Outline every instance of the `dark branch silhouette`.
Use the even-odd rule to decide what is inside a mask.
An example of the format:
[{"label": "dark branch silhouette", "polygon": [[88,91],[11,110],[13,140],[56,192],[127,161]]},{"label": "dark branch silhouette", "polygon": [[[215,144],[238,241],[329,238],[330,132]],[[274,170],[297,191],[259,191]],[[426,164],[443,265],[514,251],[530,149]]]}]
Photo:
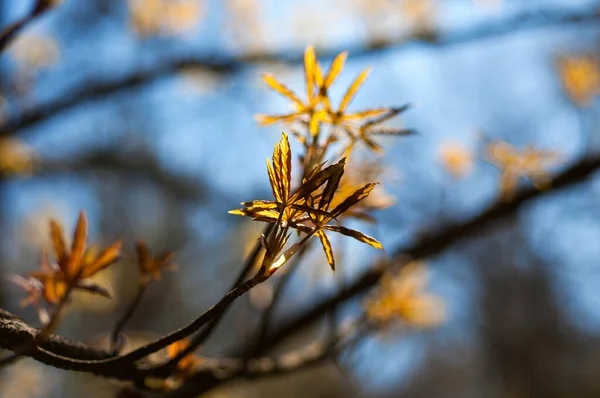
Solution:
[{"label": "dark branch silhouette", "polygon": [[15,22],[9,25],[0,31],[0,52],[3,52],[16,36],[28,24],[32,21],[45,13],[53,7],[52,0],[37,0],[30,12]]},{"label": "dark branch silhouette", "polygon": [[[0,125],[0,134],[9,135],[52,117],[66,110],[123,90],[133,90],[160,79],[171,76],[178,71],[193,67],[203,68],[219,74],[232,74],[262,63],[279,63],[300,64],[302,60],[297,49],[286,51],[243,54],[239,56],[216,55],[218,54],[196,56],[187,54],[169,59],[155,64],[149,68],[134,71],[115,78],[102,81],[95,80],[82,82],[79,86],[50,102],[27,109]],[[349,50],[354,60],[411,44],[424,45],[431,47],[444,47],[489,39],[525,30],[574,24],[590,24],[600,22],[600,14],[592,11],[567,14],[563,11],[552,10],[518,15],[496,23],[487,22],[478,26],[461,31],[445,34],[430,33],[424,36],[418,33],[412,36],[404,36],[374,43],[366,43],[350,48],[329,48],[319,52],[319,58],[332,58],[343,50]]]},{"label": "dark branch silhouette", "polygon": [[[600,155],[581,160],[555,177],[548,189],[541,191],[531,188],[522,190],[510,201],[495,204],[478,215],[466,221],[446,228],[425,238],[410,247],[400,248],[393,252],[393,257],[400,260],[424,258],[439,253],[448,247],[488,228],[495,222],[513,214],[530,201],[541,196],[569,187],[586,179],[600,168]],[[64,369],[83,371],[113,378],[138,381],[148,373],[134,363],[150,352],[154,352],[155,346],[165,347],[164,337],[155,342],[124,356],[114,357],[109,353],[89,347],[79,342],[70,341],[57,336],[50,336],[47,340],[26,355],[48,365]],[[380,263],[364,273],[346,288],[324,299],[308,310],[281,325],[269,335],[266,340],[236,350],[233,357],[244,358],[257,358],[289,337],[317,321],[339,304],[359,296],[377,284],[386,269],[385,263]],[[2,311],[0,315],[0,348],[11,350],[35,338],[37,331],[12,314]],[[212,388],[226,379],[215,378],[210,372],[191,379],[188,383],[193,383],[193,389],[201,392]],[[229,306],[232,301],[225,300],[226,304],[208,311],[200,319],[194,326],[204,324]],[[179,331],[168,336],[167,343],[177,340],[186,334]]]},{"label": "dark branch silhouette", "polygon": [[[539,197],[571,186],[584,180],[600,168],[600,155],[583,159],[570,167],[553,179],[550,187],[546,190],[540,191],[532,187],[521,191],[510,201],[497,203],[470,219],[445,228],[423,238],[412,246],[398,248],[393,251],[392,258],[403,261],[421,259],[437,254],[452,245],[480,233],[494,223],[517,212],[522,206]],[[281,325],[269,334],[269,338],[255,346],[242,349],[235,353],[241,357],[248,356],[255,356],[265,352],[294,334],[317,321],[337,305],[362,294],[378,283],[386,268],[383,262],[366,271],[344,289],[327,297],[306,311],[294,317]]]}]

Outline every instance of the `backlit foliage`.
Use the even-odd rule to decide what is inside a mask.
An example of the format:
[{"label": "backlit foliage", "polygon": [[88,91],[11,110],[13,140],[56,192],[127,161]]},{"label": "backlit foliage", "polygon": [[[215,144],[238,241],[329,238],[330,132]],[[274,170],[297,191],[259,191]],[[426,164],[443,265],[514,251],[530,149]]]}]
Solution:
[{"label": "backlit foliage", "polygon": [[398,320],[411,327],[424,328],[438,325],[444,320],[444,303],[440,298],[424,291],[428,281],[426,265],[420,262],[413,262],[408,264],[396,275],[385,275],[379,289],[365,304],[366,313],[370,320],[379,323],[386,323],[391,321]]},{"label": "backlit foliage", "polygon": [[[434,0],[358,0],[293,4],[255,0],[154,0],[96,1],[90,13],[80,3],[57,18],[60,35],[69,41],[68,64],[47,73],[35,73],[56,64],[60,57],[58,40],[48,36],[12,35],[39,19],[36,10],[58,4],[61,0],[34,0],[26,3],[32,11],[3,31],[0,49],[7,48],[10,75],[0,99],[0,178],[10,200],[13,175],[48,177],[60,173],[61,194],[52,204],[95,198],[103,212],[115,211],[111,218],[100,222],[101,229],[129,236],[131,253],[123,253],[124,243],[113,236],[102,251],[89,244],[86,212],[80,212],[69,243],[62,224],[51,218],[49,243],[35,238],[48,216],[39,216],[20,240],[43,251],[38,270],[10,277],[24,296],[19,304],[36,309],[42,325],[36,328],[0,308],[0,347],[9,349],[11,356],[0,357],[0,369],[27,355],[53,367],[95,374],[128,385],[117,396],[204,396],[204,390],[232,382],[288,373],[329,360],[344,360],[344,349],[359,346],[366,333],[395,324],[414,329],[437,327],[447,318],[443,300],[429,292],[426,260],[460,239],[476,236],[488,223],[516,212],[524,201],[536,198],[535,189],[527,188],[510,203],[489,202],[489,207],[471,217],[471,206],[481,204],[481,195],[454,180],[473,174],[476,159],[483,156],[498,169],[500,199],[511,200],[523,179],[545,189],[551,181],[548,169],[561,161],[557,152],[493,141],[480,153],[458,142],[443,142],[434,147],[437,163],[418,151],[440,136],[423,130],[423,146],[403,151],[389,151],[391,145],[421,138],[398,120],[412,106],[405,103],[356,105],[372,68],[358,70],[345,87],[337,87],[347,66],[349,52],[331,53],[330,32],[338,43],[352,37],[361,41],[351,45],[366,59],[374,56],[389,67],[387,76],[375,76],[389,98],[416,91],[415,99],[455,114],[436,112],[420,116],[423,127],[450,129],[475,108],[481,121],[490,122],[486,110],[462,102],[456,91],[472,92],[473,67],[457,68],[465,60],[504,58],[484,44],[478,58],[463,51],[483,37],[489,43],[515,27],[537,27],[533,13],[510,16],[507,26],[488,18],[476,25],[463,11],[475,5],[498,5],[501,0],[469,0],[452,13],[445,2]],[[260,125],[283,129],[265,166],[271,193],[247,199],[229,213],[252,219],[230,217],[231,221],[257,226],[243,261],[233,263],[236,278],[218,278],[229,270],[234,251],[247,240],[239,234],[223,244],[229,223],[204,223],[215,216],[199,209],[211,188],[180,169],[191,147],[179,152],[185,131],[175,131],[186,119],[166,114],[200,104],[199,114],[211,113],[234,95],[238,101],[227,110],[228,125],[241,125],[235,117],[260,102],[244,91],[247,77],[264,66],[274,68],[262,77],[268,88],[287,100],[292,107],[257,116]],[[65,307],[88,311],[87,299],[118,306],[119,317],[98,347],[53,335],[65,314]],[[592,105],[600,92],[599,58],[592,54],[557,59],[556,87],[561,82],[566,98],[580,107]],[[163,271],[176,269],[173,252],[155,250],[167,242],[183,246],[194,233],[208,240],[186,252],[197,268],[208,262],[228,265],[167,287],[159,285]],[[234,147],[244,140],[255,144],[256,137],[240,135],[208,154],[211,169],[225,191],[237,182],[221,178],[228,164],[249,165],[254,159],[234,159]],[[126,326],[141,303],[153,319],[166,309],[170,319],[195,314],[186,325],[166,325],[157,318],[145,323],[169,332],[138,340]],[[54,382],[30,371],[0,380],[4,396],[18,396],[28,389],[40,397]],[[294,303],[285,289],[295,270],[313,266],[319,271],[318,287],[301,280],[300,289],[313,295],[308,303]],[[551,9],[541,17],[542,26],[596,22],[598,14],[575,13],[557,17]],[[599,160],[591,156],[557,177],[560,189],[591,174],[585,168]],[[313,46],[306,47],[297,72],[290,51],[291,42],[315,41],[331,63],[325,66]],[[390,158],[407,166],[404,186],[388,185]],[[384,257],[389,240],[406,246],[380,263],[355,264],[363,254]],[[306,327],[328,327],[312,341],[289,341],[292,333]],[[510,95],[536,96],[527,75],[512,74],[523,90],[504,90]],[[164,91],[177,75],[181,85],[196,91],[192,100]],[[422,88],[451,79],[448,102]],[[418,359],[437,365],[432,374],[445,373],[449,361],[433,352]],[[491,388],[522,392],[520,373],[516,385],[508,366],[509,374]],[[74,108],[90,108],[100,103],[99,111],[68,124],[66,118]],[[276,68],[303,75],[301,88],[284,84]],[[122,42],[113,33],[108,14],[116,11],[121,18],[119,29],[131,32]],[[224,48],[229,40],[212,32],[220,22],[233,32],[234,52]],[[155,247],[135,237],[134,223],[150,230]],[[131,287],[138,288],[125,302],[102,300]],[[114,265],[122,256],[138,271],[133,278]],[[234,347],[217,358],[206,357],[227,340],[234,340]],[[93,43],[91,30],[78,37],[80,27],[97,29],[109,43]],[[514,118],[512,97],[497,108],[502,117]],[[440,165],[443,170],[442,190],[456,189],[450,201],[430,183],[439,183]],[[177,35],[210,29],[209,41],[188,35],[184,44]],[[105,129],[118,127],[112,116],[126,122],[119,141]],[[217,137],[212,113],[198,129]],[[67,130],[66,137],[37,137],[43,129]],[[160,155],[175,150],[181,158],[171,168]],[[100,176],[81,192],[79,174]],[[8,244],[3,247],[9,260],[25,252]],[[214,8],[217,18],[200,27],[209,7]],[[81,141],[79,130],[94,129],[94,139]],[[247,297],[257,308],[240,305],[234,315],[231,307]],[[119,225],[120,217],[134,206],[129,225]],[[486,102],[496,85],[489,85],[477,98]],[[493,342],[503,342],[489,333],[511,329],[484,327]],[[413,260],[394,274],[390,271],[407,257]],[[475,27],[457,28],[453,15]],[[141,97],[133,101],[119,94],[123,89]],[[35,142],[40,155],[15,136]],[[551,111],[546,116],[561,123],[564,115]],[[301,349],[282,353],[288,344],[299,344]],[[460,43],[463,53],[455,54],[447,48]],[[414,59],[404,53],[417,46],[419,55]],[[399,202],[400,211],[380,212]],[[151,131],[156,122],[170,131]],[[335,291],[319,290],[338,281]],[[109,59],[95,59],[96,52],[110,55]],[[495,362],[496,344],[492,349],[489,363]],[[192,295],[184,297],[180,291],[192,288]],[[382,216],[388,218],[381,228],[376,224]],[[505,69],[500,63],[486,72]],[[204,299],[221,292],[210,304]],[[346,2],[356,6],[346,14]],[[454,352],[473,353],[459,346]],[[491,283],[485,293],[497,291]]]},{"label": "backlit foliage", "polygon": [[[272,198],[241,202],[242,207],[228,213],[249,217],[270,226],[258,238],[244,272],[229,293],[190,324],[119,357],[125,343],[121,330],[136,308],[151,280],[160,280],[162,270],[174,269],[172,251],[154,256],[144,241],[138,241],[135,247],[139,272],[138,293],[116,325],[111,335],[111,358],[99,361],[105,369],[129,356],[136,362],[167,349],[167,362],[157,364],[152,370],[169,369],[159,377],[151,371],[142,378],[145,388],[162,391],[177,389],[205,363],[205,359],[195,356],[194,351],[204,344],[203,331],[210,331],[237,297],[262,287],[272,288],[270,277],[296,255],[294,267],[310,249],[309,243],[318,242],[331,269],[335,272],[336,262],[330,234],[335,233],[351,237],[374,248],[383,250],[382,242],[344,224],[350,219],[376,223],[375,212],[393,205],[396,199],[385,191],[379,182],[387,170],[381,159],[384,148],[378,137],[411,135],[413,131],[386,124],[408,109],[409,105],[350,110],[350,104],[369,74],[368,68],[359,73],[344,92],[340,101],[333,101],[330,95],[333,85],[342,71],[347,57],[346,51],[337,55],[326,72],[320,67],[313,46],[308,46],[304,54],[304,96],[299,96],[268,73],[263,79],[269,87],[289,100],[294,108],[291,112],[279,115],[258,115],[261,125],[280,123],[298,140],[299,155],[294,156],[287,132],[283,132],[266,164]],[[60,318],[60,310],[78,296],[71,296],[73,291],[81,290],[108,297],[108,290],[94,283],[91,278],[117,261],[122,251],[122,241],[117,241],[100,252],[87,243],[87,218],[82,210],[75,226],[72,242],[68,244],[61,224],[55,220],[50,221],[51,256],[46,249],[42,255],[41,270],[10,278],[27,293],[21,304],[35,306],[44,325],[43,335],[47,337]],[[397,278],[386,277],[377,296],[370,299],[364,311],[371,320],[382,323],[396,317],[413,326],[422,327],[434,325],[442,321],[440,300],[423,292],[425,281],[423,266],[414,264],[405,268]],[[198,10],[185,1],[152,0],[148,2],[130,1],[132,21],[139,34],[163,34],[176,19],[171,15],[196,15]],[[19,147],[17,141],[5,141],[5,170],[24,171],[32,166],[20,159],[9,161]],[[274,304],[276,292],[270,290],[265,305]],[[50,316],[44,309],[49,306],[53,310]],[[143,365],[154,366],[152,359]],[[178,29],[187,24],[176,23]],[[181,7],[176,13],[171,7]]]},{"label": "backlit foliage", "polygon": [[[258,115],[257,118],[262,126],[280,122],[290,125],[295,136],[306,149],[307,154],[302,156],[304,160],[309,157],[323,157],[318,151],[325,153],[328,149],[330,144],[344,138],[348,139],[345,152],[349,152],[357,142],[364,142],[367,146],[376,151],[381,151],[380,145],[372,141],[372,135],[405,135],[411,131],[380,128],[382,123],[406,110],[406,106],[398,108],[386,107],[367,109],[354,112],[348,112],[348,107],[370,72],[370,68],[363,70],[354,80],[344,94],[337,108],[333,108],[329,93],[329,89],[342,71],[348,54],[343,52],[336,56],[325,76],[316,58],[314,48],[310,45],[305,52],[304,58],[306,101],[302,99],[273,76],[269,74],[264,75],[264,81],[270,88],[287,98],[294,107],[294,111],[281,115]],[[303,126],[307,124],[310,135],[307,136],[296,132],[297,125]],[[322,131],[322,125],[327,125],[331,127],[328,134]],[[346,133],[345,137],[340,136],[341,131]],[[313,166],[319,163],[309,163],[308,166]]]},{"label": "backlit foliage", "polygon": [[[391,176],[385,175],[390,173],[378,161],[374,160],[365,159],[359,162],[353,162],[347,166],[343,179],[340,182],[337,193],[333,198],[331,206],[336,207],[342,199],[350,195],[360,187],[370,181],[379,181]],[[341,217],[349,217],[358,219],[364,221],[375,223],[374,212],[388,208],[392,206],[396,203],[396,198],[385,191],[384,185],[380,183],[372,190],[370,194],[342,215]]]},{"label": "backlit foliage", "polygon": [[520,150],[505,142],[491,142],[487,148],[487,159],[499,169],[501,173],[499,181],[499,186],[501,199],[508,200],[515,194],[520,179],[525,178],[531,181],[537,189],[545,189],[550,181],[550,176],[547,171],[548,167],[558,164],[561,159],[560,154],[555,151],[548,151],[538,150],[530,146]]},{"label": "backlit foliage", "polygon": [[578,106],[589,106],[597,96],[600,95],[600,66],[597,58],[590,56],[571,56],[558,58],[558,66],[559,76],[567,96]]},{"label": "backlit foliage", "polygon": [[143,241],[138,241],[136,244],[137,259],[140,272],[141,283],[146,284],[152,279],[157,280],[161,280],[161,270],[174,270],[178,267],[172,262],[173,256],[173,252],[166,252],[156,256],[152,256],[152,254],[146,245]]},{"label": "backlit foliage", "polygon": [[17,278],[13,280],[28,292],[28,298],[21,304],[37,304],[38,300],[42,299],[51,305],[55,305],[64,299],[70,284],[73,289],[84,290],[94,294],[109,297],[107,290],[88,280],[94,275],[117,261],[121,252],[122,242],[118,241],[99,253],[94,246],[87,245],[87,219],[85,213],[81,211],[77,223],[70,248],[67,244],[62,225],[56,220],[50,220],[50,231],[53,253],[53,262],[46,251],[42,256],[41,267],[39,271],[30,272],[26,278]]},{"label": "backlit foliage", "polygon": [[[305,233],[309,236],[316,234],[320,239],[330,265],[335,270],[335,263],[332,249],[325,230],[341,233],[383,250],[382,245],[375,239],[354,230],[330,223],[363,199],[367,197],[376,184],[368,183],[346,196],[335,208],[329,209],[344,171],[345,159],[327,167],[322,164],[311,170],[298,188],[291,192],[291,178],[292,166],[291,151],[287,135],[283,133],[280,143],[275,145],[272,162],[267,161],[267,169],[270,183],[275,201],[258,200],[242,203],[244,208],[230,211],[231,214],[249,216],[258,221],[275,223],[275,233],[269,234],[269,239],[265,243],[266,250],[267,268],[277,265],[275,269],[282,266],[275,260],[283,250],[290,236],[288,232],[290,228]],[[280,261],[288,261],[284,253]]]}]

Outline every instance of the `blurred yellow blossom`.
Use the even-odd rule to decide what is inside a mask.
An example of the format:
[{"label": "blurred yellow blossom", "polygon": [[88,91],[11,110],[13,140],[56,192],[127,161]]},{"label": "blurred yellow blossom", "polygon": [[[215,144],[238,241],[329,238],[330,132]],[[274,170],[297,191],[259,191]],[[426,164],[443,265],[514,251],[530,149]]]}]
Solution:
[{"label": "blurred yellow blossom", "polygon": [[366,312],[369,319],[373,321],[386,323],[398,318],[411,327],[424,328],[436,326],[442,323],[445,317],[445,306],[441,298],[424,292],[428,281],[426,265],[421,262],[411,262],[402,269],[397,276],[385,275],[382,280],[380,290],[366,302]]},{"label": "blurred yellow blossom", "polygon": [[161,35],[176,35],[191,29],[197,25],[204,16],[206,6],[203,0],[129,0],[130,16],[130,23],[133,30],[138,34],[142,36]]},{"label": "blurred yellow blossom", "polygon": [[443,142],[439,147],[439,158],[442,165],[453,177],[459,179],[464,177],[471,173],[473,170],[474,159],[472,151],[461,144],[454,142]]},{"label": "blurred yellow blossom", "polygon": [[167,251],[155,256],[153,256],[150,250],[147,246],[145,242],[139,240],[136,244],[136,250],[138,261],[138,265],[140,273],[140,281],[143,285],[149,283],[152,279],[157,280],[161,280],[161,271],[166,270],[176,270],[177,266],[172,261],[174,256],[174,252]]},{"label": "blurred yellow blossom", "polygon": [[529,145],[522,150],[519,150],[513,146],[505,142],[491,142],[488,146],[487,155],[488,161],[497,166],[501,170],[500,183],[500,195],[503,200],[510,199],[515,193],[520,178],[528,178],[539,190],[544,188],[550,183],[550,178],[546,170],[550,166],[557,164],[560,159],[559,153],[555,151],[544,151],[535,149]]},{"label": "blurred yellow blossom", "polygon": [[[177,363],[176,372],[166,380],[166,389],[171,390],[177,388],[183,380],[192,374],[202,361],[203,360],[192,352],[184,357]],[[167,348],[167,355],[169,359],[173,359],[189,347],[190,343],[189,339],[183,339],[171,344]]]},{"label": "blurred yellow blossom", "polygon": [[416,32],[423,33],[431,32],[434,30],[436,5],[433,0],[403,0],[401,3],[401,11],[408,20]]},{"label": "blurred yellow blossom", "polygon": [[37,160],[37,155],[29,146],[22,141],[15,138],[0,138],[0,173],[5,173],[26,176],[31,174],[34,170]]},{"label": "blurred yellow blossom", "polygon": [[29,34],[25,34],[17,37],[12,45],[10,53],[14,60],[27,68],[34,69],[42,69],[53,65],[59,60],[60,53],[58,44],[54,38],[48,36]]},{"label": "blurred yellow blossom", "polygon": [[565,91],[570,100],[579,106],[583,106],[590,105],[593,101],[595,96],[600,95],[600,66],[597,58],[589,56],[574,56],[570,57],[558,58],[558,72]]}]

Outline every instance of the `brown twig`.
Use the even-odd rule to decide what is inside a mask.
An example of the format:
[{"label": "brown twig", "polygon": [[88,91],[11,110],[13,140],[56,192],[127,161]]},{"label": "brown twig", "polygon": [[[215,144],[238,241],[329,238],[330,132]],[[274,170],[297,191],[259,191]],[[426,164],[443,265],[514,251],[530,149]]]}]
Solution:
[{"label": "brown twig", "polygon": [[[540,191],[532,187],[522,190],[510,201],[496,203],[481,213],[466,221],[452,225],[426,237],[411,246],[396,249],[391,256],[397,258],[422,259],[440,252],[454,244],[476,235],[499,220],[513,214],[524,205],[541,196],[569,187],[586,179],[600,167],[600,155],[583,159],[555,177],[547,190]],[[308,310],[287,321],[271,334],[268,340],[252,347],[247,347],[236,352],[238,356],[257,356],[316,321],[329,312],[331,308],[362,294],[372,287],[376,285],[385,271],[385,267],[380,265],[367,270],[346,288],[325,298]]]},{"label": "brown twig", "polygon": [[0,360],[0,368],[12,364],[21,357],[41,344],[53,333],[59,321],[65,306],[69,300],[74,287],[79,278],[80,272],[68,282],[67,287],[59,302],[56,305],[49,319],[38,332],[34,338],[24,343],[20,346],[14,349],[13,353]]},{"label": "brown twig", "polygon": [[259,330],[257,336],[257,341],[260,342],[264,341],[267,337],[267,335],[271,321],[272,316],[281,297],[284,293],[289,283],[303,256],[310,246],[305,244],[299,251],[291,263],[286,266],[287,270],[283,275],[277,284],[274,291],[271,303],[263,313],[259,323]]},{"label": "brown twig", "polygon": [[[445,228],[409,247],[399,249],[394,252],[394,256],[407,256],[414,259],[423,258],[438,253],[451,245],[482,232],[499,220],[515,213],[531,200],[571,186],[584,180],[600,168],[600,155],[583,159],[555,177],[548,189],[541,191],[531,188],[523,190],[509,201],[495,204],[478,215],[464,222]],[[111,354],[100,350],[94,350],[80,343],[69,341],[57,336],[49,336],[47,340],[30,352],[24,354],[48,365],[63,369],[82,371],[125,380],[134,380],[138,377],[142,377],[146,374],[135,366],[134,362],[165,346],[168,341],[160,339],[130,356],[126,355],[111,359]],[[329,312],[330,308],[362,294],[377,283],[385,270],[384,266],[376,266],[364,273],[346,288],[322,300],[308,310],[299,314],[277,328],[265,342],[235,350],[235,357],[257,357],[267,350],[273,348],[287,338],[315,322]],[[0,315],[0,347],[11,350],[23,343],[32,339],[38,332],[19,319],[3,312]],[[205,323],[251,287],[244,287],[232,291],[217,304],[193,322],[194,326]],[[223,381],[209,375],[204,378],[202,383],[191,380],[187,388],[197,392],[207,391]],[[190,328],[189,324],[187,327],[165,336],[172,342],[182,339]]]},{"label": "brown twig", "polygon": [[[242,360],[238,358],[213,361],[208,362],[208,373],[204,370],[193,376],[179,389],[165,395],[164,398],[179,398],[197,396],[197,385],[207,386],[211,384],[240,378],[255,379],[278,376],[303,370],[319,365],[328,360],[333,360],[340,352],[354,344],[366,335],[371,329],[371,325],[366,321],[363,315],[352,321],[347,323],[339,330],[334,339],[329,338],[308,344],[300,348],[277,357],[259,357]],[[220,374],[216,378],[214,374],[217,369]]]},{"label": "brown twig", "polygon": [[123,343],[123,339],[121,335],[121,332],[126,323],[128,322],[139,305],[147,289],[148,283],[140,283],[137,291],[135,296],[127,308],[127,309],[119,319],[114,328],[111,334],[111,349],[110,351],[116,354],[121,350]]},{"label": "brown twig", "polygon": [[29,13],[17,21],[4,28],[0,33],[0,52],[3,52],[9,44],[22,29],[29,23],[49,10],[53,7],[53,2],[50,0],[37,0],[32,9]]},{"label": "brown twig", "polygon": [[[190,343],[190,345],[176,356],[164,364],[154,368],[149,373],[155,376],[167,376],[173,367],[182,359],[197,349],[200,345],[215,329],[219,321],[224,315],[227,309],[228,308],[224,308],[203,331],[200,332],[199,336]],[[259,278],[261,280],[252,287],[267,280],[275,271],[269,271],[261,269],[253,279]],[[315,233],[317,229],[313,229],[311,232],[304,236],[302,240],[299,242],[300,248],[304,247],[309,240]],[[249,258],[244,270],[253,268],[248,266],[253,257],[257,256],[260,251],[255,250]],[[268,235],[274,233],[278,230],[271,223],[271,228],[266,228],[267,234],[264,236],[270,236]],[[243,285],[238,285],[232,290],[236,289]]]},{"label": "brown twig", "polygon": [[[100,81],[85,81],[81,85],[49,102],[24,111],[0,125],[0,134],[8,135],[25,128],[30,127],[68,109],[112,94],[124,90],[136,89],[156,80],[164,78],[186,68],[195,67],[203,68],[216,73],[227,74],[235,73],[255,66],[259,63],[287,63],[296,65],[302,62],[296,49],[274,53],[270,52],[245,54],[240,56],[223,56],[213,55],[191,56],[187,54],[179,58],[172,58],[153,64],[151,68],[135,71],[127,75],[110,80]],[[489,39],[519,31],[559,25],[597,23],[600,18],[600,13],[588,11],[567,13],[552,9],[545,11],[517,15],[496,23],[487,22],[464,31],[451,34],[428,36],[426,42],[421,34],[404,36],[374,43],[361,43],[353,48],[329,48],[319,52],[321,58],[331,58],[344,50],[349,50],[353,59],[378,54],[382,52],[411,44],[424,45],[432,47],[444,47]]]}]

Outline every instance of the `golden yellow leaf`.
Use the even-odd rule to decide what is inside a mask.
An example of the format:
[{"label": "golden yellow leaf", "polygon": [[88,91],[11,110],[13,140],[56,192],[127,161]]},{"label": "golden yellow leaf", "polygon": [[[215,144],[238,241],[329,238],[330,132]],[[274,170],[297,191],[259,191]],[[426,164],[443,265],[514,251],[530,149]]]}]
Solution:
[{"label": "golden yellow leaf", "polygon": [[87,229],[87,219],[85,214],[82,210],[79,215],[73,237],[72,243],[71,252],[64,271],[67,277],[75,277],[81,268],[81,263],[84,253],[86,241]]},{"label": "golden yellow leaf", "polygon": [[362,84],[369,74],[371,69],[367,68],[360,73],[355,79],[351,85],[346,92],[340,104],[339,109],[341,111],[345,111],[351,101]]},{"label": "golden yellow leaf", "polygon": [[294,193],[289,201],[294,202],[300,199],[304,199],[307,196],[315,191],[329,180],[334,175],[338,174],[344,168],[346,159],[344,158],[334,164],[322,169],[318,166],[318,170],[315,169],[303,183]]},{"label": "golden yellow leaf", "polygon": [[92,262],[88,265],[84,267],[81,277],[84,278],[90,277],[113,263],[117,260],[121,253],[123,242],[121,241],[117,241],[100,253]]},{"label": "golden yellow leaf", "polygon": [[304,59],[305,77],[305,81],[308,99],[309,105],[314,97],[315,80],[316,66],[316,57],[314,47],[309,45],[305,50]]},{"label": "golden yellow leaf", "polygon": [[444,320],[444,304],[441,299],[423,291],[427,284],[427,275],[424,264],[417,262],[407,264],[396,276],[385,275],[382,280],[380,290],[366,302],[365,309],[368,316],[371,320],[378,322],[388,322],[394,319],[400,319],[410,326],[418,328],[426,328],[438,325]]},{"label": "golden yellow leaf", "polygon": [[326,255],[329,266],[330,265],[332,272],[335,272],[335,261],[331,244],[326,234],[322,230],[318,230],[317,234],[320,240],[322,246]]},{"label": "golden yellow leaf", "polygon": [[585,56],[572,56],[559,58],[558,63],[558,70],[560,78],[567,96],[578,106],[586,106],[591,104],[596,96],[600,95],[600,64],[597,58]]},{"label": "golden yellow leaf", "polygon": [[288,88],[283,84],[278,81],[275,77],[269,74],[264,74],[263,79],[266,84],[275,91],[279,93],[290,100],[297,105],[299,109],[303,109],[304,105],[302,101],[293,93],[293,91]]},{"label": "golden yellow leaf", "polygon": [[331,231],[340,233],[344,235],[352,237],[361,242],[366,243],[373,247],[378,249],[383,250],[383,245],[378,241],[374,238],[364,234],[358,231],[341,226],[333,225],[324,225],[323,228]]},{"label": "golden yellow leaf", "polygon": [[363,199],[366,198],[377,184],[378,183],[369,183],[358,189],[343,201],[335,208],[330,212],[333,214],[337,217],[337,216],[342,214],[351,207]]},{"label": "golden yellow leaf", "polygon": [[332,175],[328,181],[324,189],[319,202],[319,209],[328,209],[339,186],[342,177],[344,172],[344,168],[340,168],[338,172]]},{"label": "golden yellow leaf", "polygon": [[64,231],[61,225],[55,220],[51,218],[50,223],[50,231],[51,239],[55,255],[57,260],[59,264],[64,264],[66,260],[67,254],[67,245],[65,241],[64,235]]},{"label": "golden yellow leaf", "polygon": [[341,72],[347,59],[348,53],[349,52],[345,51],[336,56],[333,60],[329,70],[322,84],[323,89],[328,89],[332,84]]}]

